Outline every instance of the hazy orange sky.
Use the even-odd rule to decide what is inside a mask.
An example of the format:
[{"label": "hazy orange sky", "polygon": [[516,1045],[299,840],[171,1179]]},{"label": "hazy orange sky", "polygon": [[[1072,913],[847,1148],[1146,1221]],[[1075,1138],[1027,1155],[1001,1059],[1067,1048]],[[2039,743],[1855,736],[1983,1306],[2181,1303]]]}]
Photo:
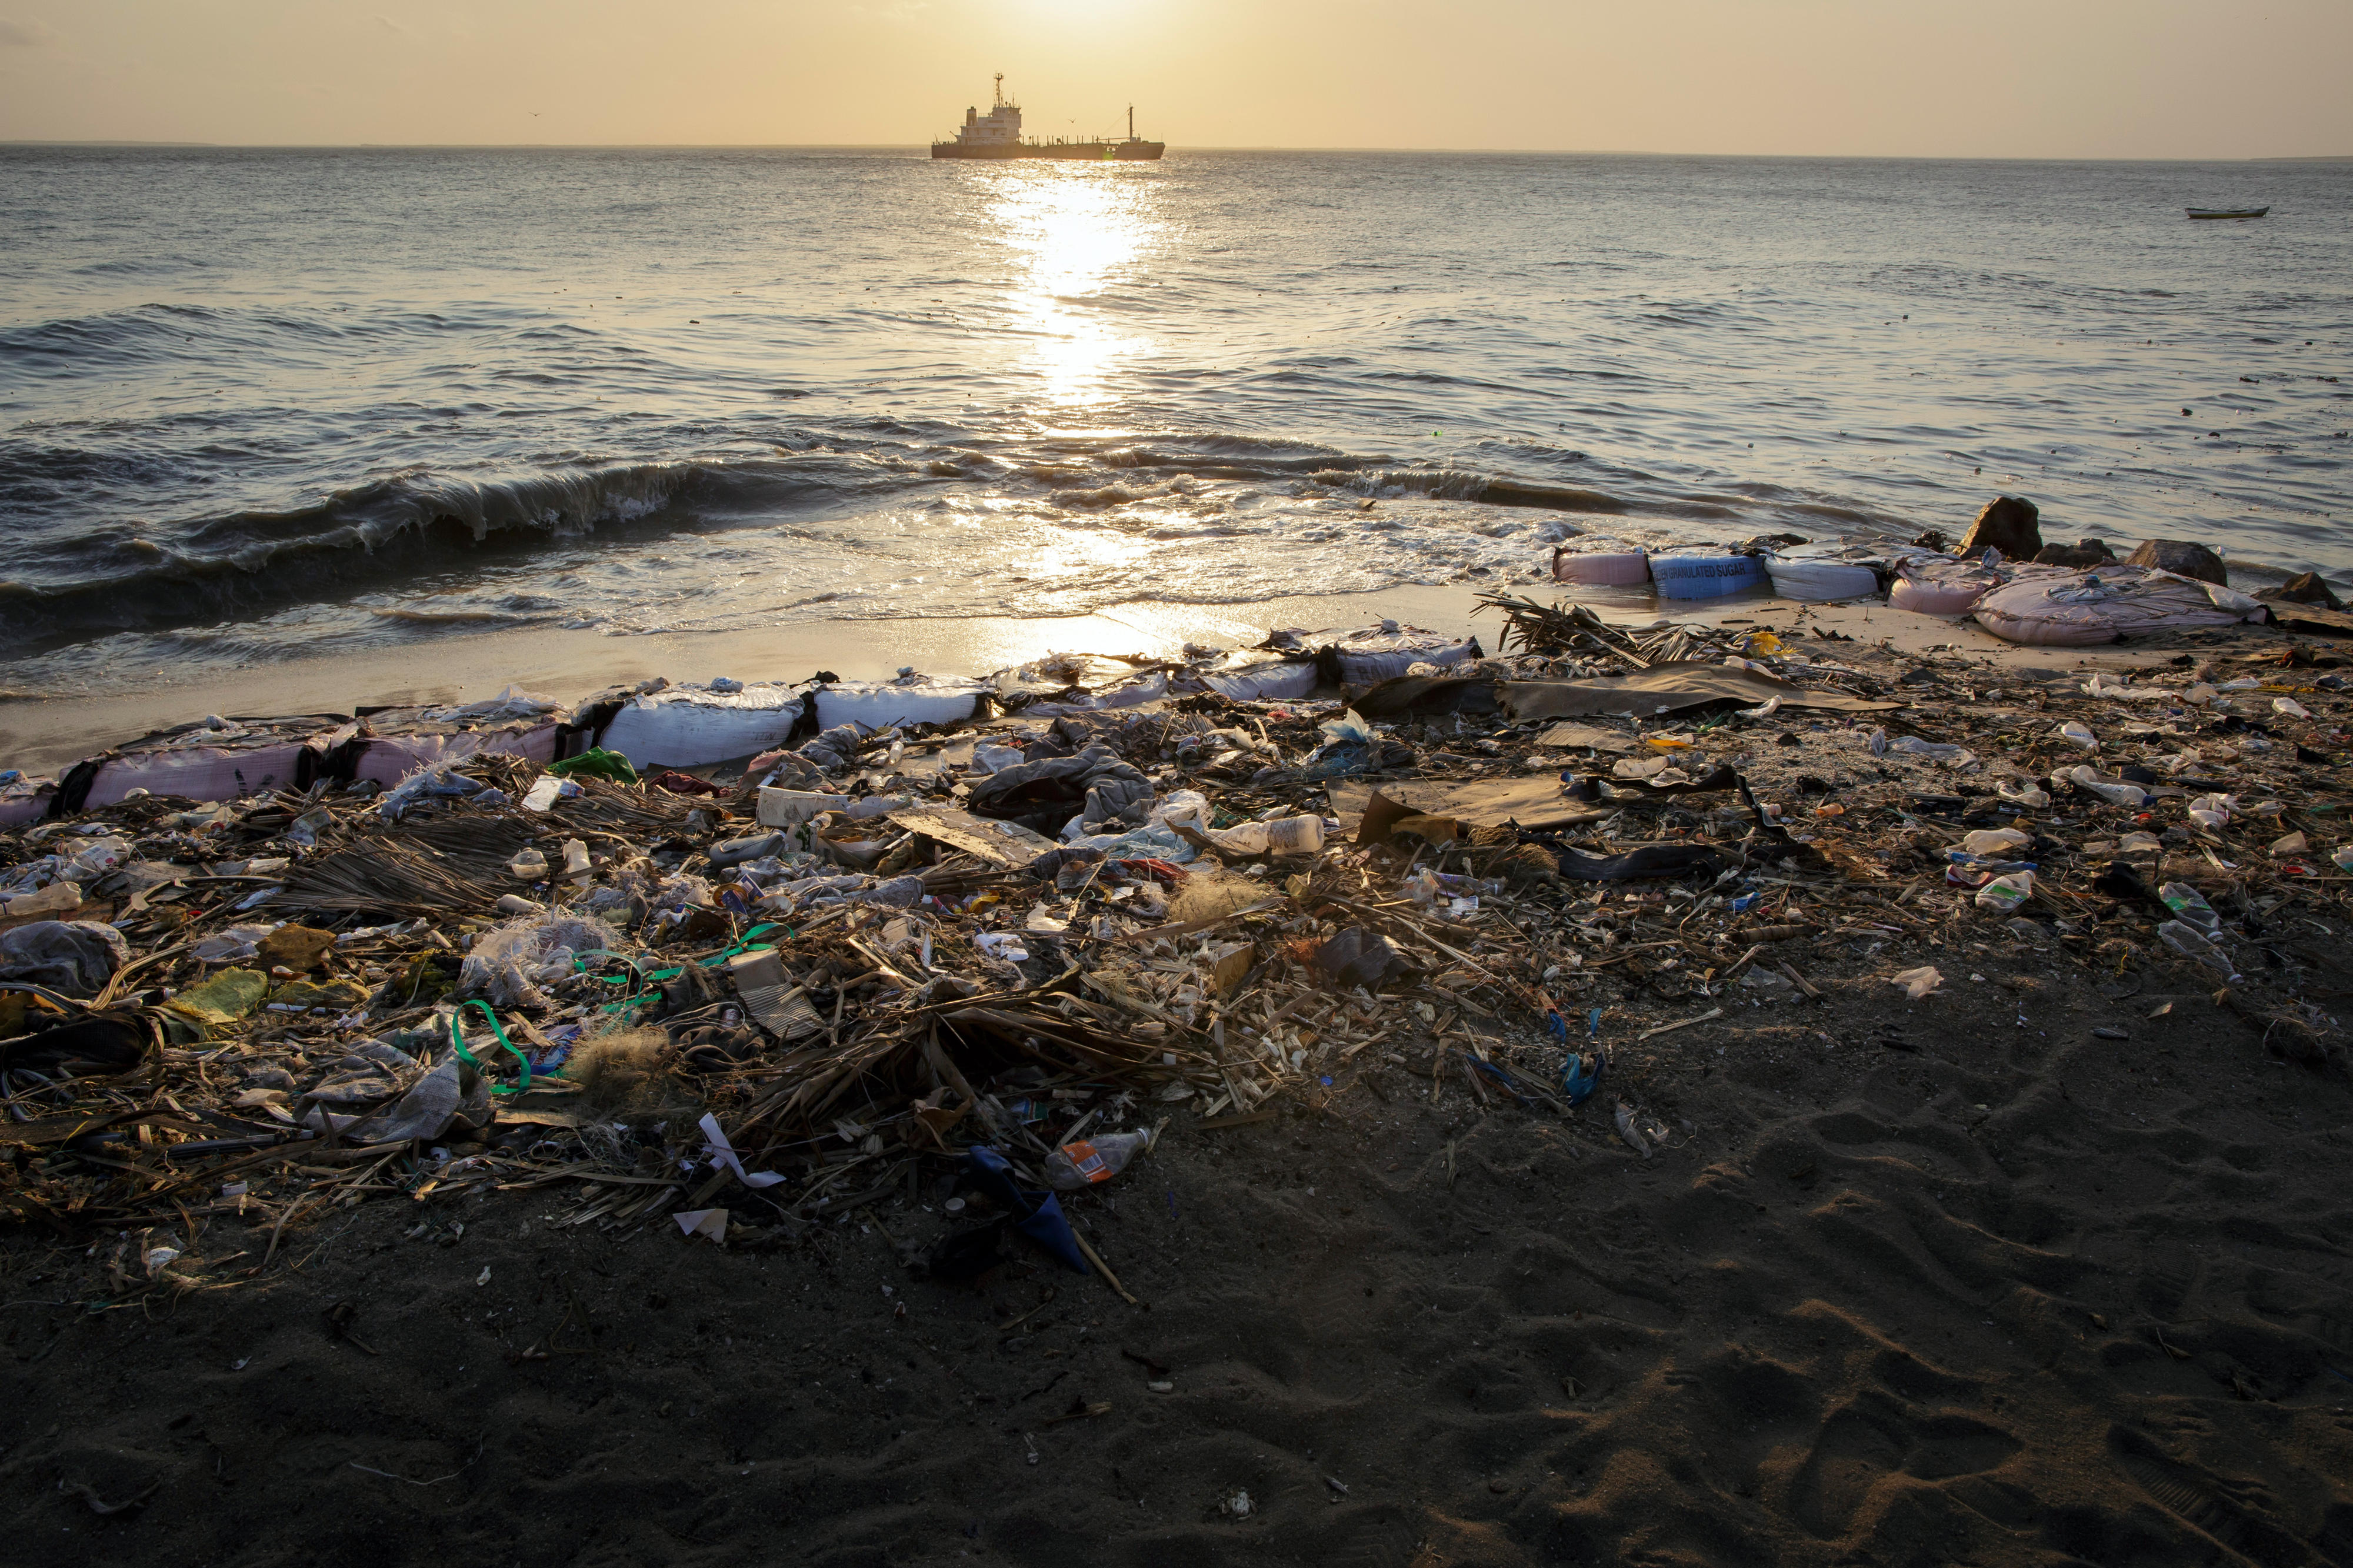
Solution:
[{"label": "hazy orange sky", "polygon": [[97,139],[318,143],[918,143],[949,132],[1002,69],[1040,135],[1112,129],[1133,100],[1141,132],[1183,146],[1565,149],[1750,153],[2156,158],[2353,154],[2353,0],[1469,0],[1407,5],[1396,0],[0,0],[0,139]]}]

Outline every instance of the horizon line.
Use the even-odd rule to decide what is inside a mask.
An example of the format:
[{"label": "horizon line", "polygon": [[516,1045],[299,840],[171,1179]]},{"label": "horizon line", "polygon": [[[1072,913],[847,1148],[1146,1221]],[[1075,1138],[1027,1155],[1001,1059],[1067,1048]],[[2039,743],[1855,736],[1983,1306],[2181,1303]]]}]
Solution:
[{"label": "horizon line", "polygon": [[[2353,163],[2353,153],[2214,156],[2145,155],[1675,152],[1637,149],[1333,145],[1327,146],[1200,143],[1170,145],[1176,150],[1207,153],[1333,153],[1660,158],[1912,162],[2175,163]],[[163,150],[452,152],[459,151],[703,151],[920,152],[934,143],[618,142],[219,142],[110,139],[0,138],[0,149],[132,149]]]}]

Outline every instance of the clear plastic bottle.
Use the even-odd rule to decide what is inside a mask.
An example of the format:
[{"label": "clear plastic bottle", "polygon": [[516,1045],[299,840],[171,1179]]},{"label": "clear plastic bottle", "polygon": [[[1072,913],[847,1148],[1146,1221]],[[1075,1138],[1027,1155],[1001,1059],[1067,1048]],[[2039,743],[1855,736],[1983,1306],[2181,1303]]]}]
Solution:
[{"label": "clear plastic bottle", "polygon": [[1069,1192],[1109,1181],[1151,1146],[1154,1138],[1147,1131],[1106,1134],[1060,1146],[1049,1155],[1042,1169],[1050,1186]]},{"label": "clear plastic bottle", "polygon": [[1211,835],[1214,843],[1228,852],[1241,855],[1269,854],[1282,856],[1314,853],[1323,847],[1324,821],[1319,816],[1298,816],[1261,822],[1243,823]]},{"label": "clear plastic bottle", "polygon": [[2222,933],[2221,919],[2193,886],[2179,882],[2167,882],[2158,889],[2159,897],[2179,921],[2191,927],[2210,941],[2219,940]]}]

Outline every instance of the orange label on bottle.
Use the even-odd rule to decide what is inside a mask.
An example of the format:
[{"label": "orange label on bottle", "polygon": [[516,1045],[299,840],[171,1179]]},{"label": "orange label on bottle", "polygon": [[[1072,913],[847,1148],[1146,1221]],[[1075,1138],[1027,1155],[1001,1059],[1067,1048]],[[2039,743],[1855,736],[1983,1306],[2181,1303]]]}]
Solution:
[{"label": "orange label on bottle", "polygon": [[1113,1174],[1104,1157],[1089,1142],[1075,1142],[1061,1147],[1060,1152],[1070,1161],[1076,1171],[1090,1183],[1108,1181]]}]

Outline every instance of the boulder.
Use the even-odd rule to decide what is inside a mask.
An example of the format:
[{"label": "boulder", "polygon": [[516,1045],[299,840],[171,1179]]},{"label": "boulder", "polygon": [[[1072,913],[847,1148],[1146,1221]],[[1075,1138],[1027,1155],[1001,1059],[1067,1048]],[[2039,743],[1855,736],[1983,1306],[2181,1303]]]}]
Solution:
[{"label": "boulder", "polygon": [[2166,540],[2148,540],[2142,542],[2126,560],[2126,563],[2154,567],[2186,577],[2227,587],[2227,576],[2221,559],[2208,547],[2191,542]]},{"label": "boulder", "polygon": [[2327,584],[2316,573],[2306,572],[2273,587],[2256,592],[2254,596],[2259,599],[2275,602],[2319,605],[2333,611],[2343,611],[2344,605]]},{"label": "boulder", "polygon": [[2074,546],[2049,545],[2042,548],[2032,558],[2034,564],[2056,565],[2075,569],[2087,569],[2112,563],[2117,559],[2105,541],[2094,538],[2081,539]]},{"label": "boulder", "polygon": [[1998,548],[2006,561],[2031,561],[2043,547],[2039,527],[2039,510],[2031,501],[2001,495],[1987,504],[1978,514],[1960,545],[1958,553],[1965,557],[1977,557],[1989,548]]}]

